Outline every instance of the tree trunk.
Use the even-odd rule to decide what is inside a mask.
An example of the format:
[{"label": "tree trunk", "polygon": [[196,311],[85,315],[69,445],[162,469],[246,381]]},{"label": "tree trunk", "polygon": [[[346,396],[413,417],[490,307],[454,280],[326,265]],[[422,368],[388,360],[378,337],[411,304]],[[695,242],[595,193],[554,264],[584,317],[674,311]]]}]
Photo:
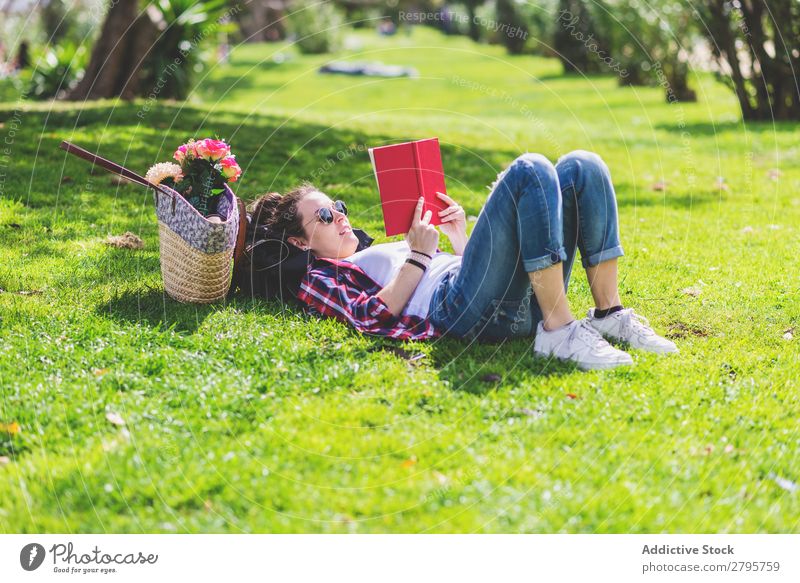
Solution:
[{"label": "tree trunk", "polygon": [[673,61],[664,63],[664,73],[669,86],[665,97],[668,102],[674,100],[682,102],[697,102],[696,92],[689,87],[688,82],[688,66],[684,63],[680,62],[676,57]]},{"label": "tree trunk", "polygon": [[112,5],[106,17],[99,37],[93,49],[89,64],[81,81],[66,96],[66,100],[82,100],[112,97],[117,94],[118,80],[127,49],[126,32],[130,30],[136,18],[137,12],[137,0],[122,0]]},{"label": "tree trunk", "polygon": [[800,60],[800,6],[795,0],[742,0],[734,5],[724,0],[706,0],[705,7],[708,25],[706,32],[713,51],[720,64],[731,71],[731,80],[742,111],[743,118],[747,120],[800,120],[800,89],[796,76]]},{"label": "tree trunk", "polygon": [[[599,46],[600,42],[597,37],[590,14],[583,0],[559,0],[555,34],[553,42],[557,55],[563,66],[565,73],[591,74],[600,72],[601,68],[596,55],[590,55],[588,46]],[[634,84],[634,80],[630,79],[629,84]]]},{"label": "tree trunk", "polygon": [[285,19],[286,6],[283,0],[254,0],[247,5],[247,9],[237,14],[236,18],[245,42],[274,42],[286,38]]},{"label": "tree trunk", "polygon": [[145,63],[149,59],[159,37],[167,26],[158,10],[151,5],[137,18],[131,30],[130,55],[127,61],[128,77],[120,79],[122,85],[120,95],[122,99],[130,100],[138,96],[143,96],[149,92],[142,89],[142,69]]},{"label": "tree trunk", "polygon": [[66,100],[79,101],[117,97],[132,99],[139,91],[139,71],[153,43],[155,28],[148,11],[138,15],[138,0],[119,0],[112,4],[103,24],[100,35],[93,49],[89,64],[82,79],[66,96]]},{"label": "tree trunk", "polygon": [[506,48],[509,54],[522,54],[528,34],[528,28],[524,18],[518,12],[514,0],[496,0],[495,4],[496,8],[497,24],[507,27],[499,35],[500,41]]},{"label": "tree trunk", "polygon": [[482,1],[478,2],[474,0],[469,2],[465,2],[468,18],[469,18],[468,33],[469,38],[476,42],[480,41],[481,35],[481,27],[477,17],[477,9],[482,3]]}]

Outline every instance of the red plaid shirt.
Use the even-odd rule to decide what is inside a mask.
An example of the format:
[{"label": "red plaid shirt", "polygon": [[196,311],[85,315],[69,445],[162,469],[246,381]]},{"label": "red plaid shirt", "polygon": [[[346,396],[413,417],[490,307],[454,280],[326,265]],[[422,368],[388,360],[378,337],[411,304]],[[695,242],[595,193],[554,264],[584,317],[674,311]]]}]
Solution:
[{"label": "red plaid shirt", "polygon": [[393,315],[386,304],[377,294],[382,288],[359,267],[351,262],[318,258],[310,264],[305,276],[301,282],[297,300],[304,304],[308,313],[320,316],[334,317],[352,326],[359,331],[365,334],[390,337],[403,340],[419,340],[441,336],[428,319],[412,315]]}]

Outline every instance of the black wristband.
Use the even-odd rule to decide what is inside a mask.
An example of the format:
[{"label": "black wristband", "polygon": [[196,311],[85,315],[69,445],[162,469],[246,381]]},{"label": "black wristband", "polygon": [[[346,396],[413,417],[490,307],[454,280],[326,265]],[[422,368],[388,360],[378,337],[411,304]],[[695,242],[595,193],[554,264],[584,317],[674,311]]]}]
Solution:
[{"label": "black wristband", "polygon": [[413,250],[410,252],[425,256],[426,257],[429,259],[430,259],[434,258],[432,256],[422,252]]},{"label": "black wristband", "polygon": [[427,270],[427,267],[421,263],[413,259],[409,258],[404,261],[409,264],[413,265],[419,268],[424,272]]}]

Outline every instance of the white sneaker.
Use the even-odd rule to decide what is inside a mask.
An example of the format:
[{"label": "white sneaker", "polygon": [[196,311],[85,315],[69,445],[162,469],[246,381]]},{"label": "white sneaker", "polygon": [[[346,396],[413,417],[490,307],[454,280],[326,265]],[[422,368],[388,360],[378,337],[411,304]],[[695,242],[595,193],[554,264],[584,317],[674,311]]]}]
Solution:
[{"label": "white sneaker", "polygon": [[613,347],[592,327],[583,319],[552,331],[545,330],[542,322],[539,322],[534,343],[534,354],[546,357],[553,356],[562,360],[572,361],[583,370],[612,368],[617,366],[634,364],[630,355]]},{"label": "white sneaker", "polygon": [[595,309],[591,308],[588,312],[586,320],[591,326],[605,337],[614,340],[627,343],[633,348],[663,354],[679,352],[677,346],[671,341],[656,334],[650,326],[646,318],[635,313],[632,308],[620,310],[603,318],[594,318]]}]

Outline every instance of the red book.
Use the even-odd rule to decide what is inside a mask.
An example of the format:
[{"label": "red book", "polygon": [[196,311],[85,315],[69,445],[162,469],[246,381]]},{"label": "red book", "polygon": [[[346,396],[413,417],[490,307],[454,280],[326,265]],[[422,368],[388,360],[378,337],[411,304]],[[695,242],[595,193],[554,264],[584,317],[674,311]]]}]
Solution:
[{"label": "red book", "polygon": [[446,193],[445,183],[438,138],[421,140],[368,149],[378,184],[387,236],[407,233],[410,228],[417,202],[421,196],[425,199],[422,215],[429,209],[432,213],[430,224],[435,225],[441,224],[438,212],[447,208],[447,203],[437,196],[437,192]]}]

